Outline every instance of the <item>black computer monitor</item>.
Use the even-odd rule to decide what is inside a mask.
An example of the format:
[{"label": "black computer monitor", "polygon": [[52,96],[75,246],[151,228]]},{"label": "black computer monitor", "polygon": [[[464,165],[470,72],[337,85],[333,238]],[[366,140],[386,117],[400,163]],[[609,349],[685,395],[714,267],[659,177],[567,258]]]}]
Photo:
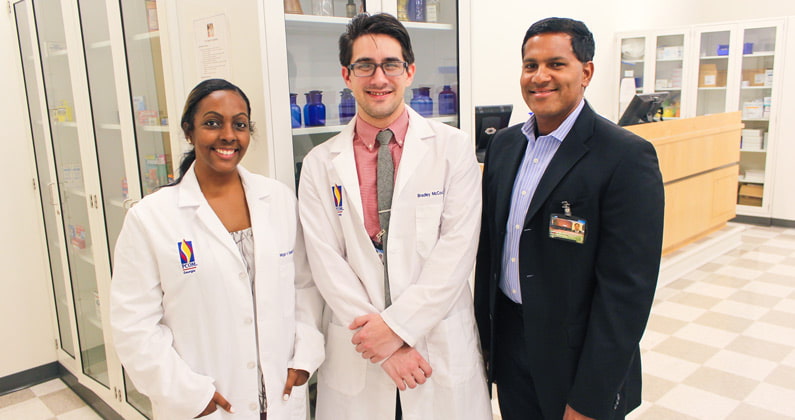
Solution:
[{"label": "black computer monitor", "polygon": [[491,106],[475,106],[475,132],[476,154],[479,162],[484,162],[485,152],[491,139],[498,130],[508,126],[512,111],[513,105],[495,105]]},{"label": "black computer monitor", "polygon": [[[645,94],[636,94],[632,99],[618,122],[618,125],[625,126],[658,121],[662,121],[662,106],[663,102],[668,96],[669,92],[657,92]],[[660,119],[656,118],[657,114],[660,114]]]}]

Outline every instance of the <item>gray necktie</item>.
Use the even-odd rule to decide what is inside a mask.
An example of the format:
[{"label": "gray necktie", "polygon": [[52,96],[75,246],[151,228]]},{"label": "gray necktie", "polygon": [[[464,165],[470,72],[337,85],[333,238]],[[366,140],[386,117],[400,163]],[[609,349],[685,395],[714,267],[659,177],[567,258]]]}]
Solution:
[{"label": "gray necktie", "polygon": [[386,129],[377,134],[376,138],[379,143],[377,166],[377,191],[379,220],[381,229],[379,233],[381,241],[383,253],[384,272],[385,304],[387,307],[391,305],[391,296],[389,284],[387,265],[387,241],[392,199],[394,184],[394,165],[391,152],[388,145],[393,136],[392,130]]}]

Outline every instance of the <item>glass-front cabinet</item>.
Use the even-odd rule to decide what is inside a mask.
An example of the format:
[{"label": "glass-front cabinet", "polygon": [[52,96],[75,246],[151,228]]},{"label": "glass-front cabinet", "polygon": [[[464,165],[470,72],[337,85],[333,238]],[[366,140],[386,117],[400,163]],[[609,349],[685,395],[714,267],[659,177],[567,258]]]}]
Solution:
[{"label": "glass-front cabinet", "polygon": [[698,33],[699,44],[698,59],[698,74],[696,104],[696,115],[698,116],[724,112],[728,111],[727,102],[727,78],[729,66],[731,39],[731,31],[707,29]]},{"label": "glass-front cabinet", "polygon": [[634,93],[668,92],[668,97],[663,106],[663,120],[680,117],[687,118],[718,113],[740,111],[743,125],[742,138],[737,140],[740,153],[738,181],[737,215],[769,217],[771,209],[774,151],[778,139],[779,109],[781,104],[784,27],[783,18],[709,25],[698,25],[675,32],[661,33],[657,31],[618,34],[617,40],[620,51],[619,115]]},{"label": "glass-front cabinet", "polygon": [[[290,110],[290,114],[283,112],[284,117],[273,124],[283,124],[289,128],[292,140],[290,178],[298,183],[303,157],[315,146],[335,135],[351,120],[356,110],[355,101],[342,78],[337,43],[351,17],[363,12],[374,13],[385,12],[397,16],[408,29],[412,42],[417,70],[411,88],[406,90],[405,102],[424,116],[467,130],[468,118],[463,122],[460,114],[461,102],[471,97],[471,92],[460,90],[462,74],[459,64],[460,56],[468,41],[460,37],[459,23],[461,16],[462,2],[452,0],[374,1],[352,0],[287,0],[279,12],[283,12],[283,19],[285,43],[286,69],[288,91],[279,86],[272,85],[271,93],[281,95],[273,103]],[[283,182],[292,182],[286,177],[287,171],[277,169],[285,163],[278,157],[276,161],[277,175]],[[269,20],[266,11],[266,27],[277,23]],[[271,57],[275,61],[281,52],[277,50]]]},{"label": "glass-front cabinet", "polygon": [[142,197],[173,179],[172,139],[168,129],[167,99],[159,37],[157,3],[153,0],[24,0],[12,2],[27,97],[31,141],[35,154],[58,331],[59,361],[77,380],[123,418],[151,418],[151,406],[147,398],[139,393],[125,375],[112,346],[107,305],[115,244],[127,210]]},{"label": "glass-front cabinet", "polygon": [[652,33],[627,33],[618,35],[618,46],[620,55],[619,90],[619,103],[617,119],[621,116],[635,94],[661,92],[667,92],[667,96],[663,103],[663,113],[660,117],[667,119],[679,118],[682,112],[682,93],[687,79],[684,74],[686,58],[685,56],[686,44],[689,40],[689,30]]},{"label": "glass-front cabinet", "polygon": [[356,113],[356,104],[342,78],[337,43],[351,17],[363,12],[373,14],[383,12],[397,16],[409,30],[417,68],[411,87],[406,90],[405,102],[424,116],[467,130],[469,122],[460,120],[461,112],[469,112],[471,93],[468,88],[469,70],[460,68],[461,54],[468,54],[468,38],[461,37],[460,22],[467,22],[468,5],[466,1],[444,0],[387,0],[377,1],[349,0],[287,0],[283,2],[265,2],[264,23],[267,38],[284,37],[283,44],[268,48],[269,91],[274,130],[272,134],[275,142],[280,143],[282,136],[290,137],[289,151],[284,149],[286,144],[273,144],[274,175],[285,183],[297,183],[303,158],[312,148],[340,132]]},{"label": "glass-front cabinet", "polygon": [[766,185],[770,179],[766,174],[770,153],[770,132],[774,130],[775,119],[773,109],[779,103],[778,92],[774,91],[774,82],[777,71],[777,41],[781,28],[774,26],[765,27],[748,27],[742,29],[742,54],[739,102],[738,107],[742,112],[744,126],[741,143],[740,177],[738,201],[739,205],[760,208],[765,207],[766,189]]}]

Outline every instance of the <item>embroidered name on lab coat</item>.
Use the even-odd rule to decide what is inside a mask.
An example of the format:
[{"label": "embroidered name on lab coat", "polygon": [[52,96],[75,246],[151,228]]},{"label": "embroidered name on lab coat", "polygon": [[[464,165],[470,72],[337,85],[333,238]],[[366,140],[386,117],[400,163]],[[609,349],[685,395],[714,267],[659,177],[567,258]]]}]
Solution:
[{"label": "embroidered name on lab coat", "polygon": [[424,198],[444,195],[444,191],[437,190],[437,191],[418,193],[417,196],[419,198]]},{"label": "embroidered name on lab coat", "polygon": [[294,252],[294,250],[290,250],[290,251],[280,253],[279,256],[280,257],[286,257],[292,255]]},{"label": "embroidered name on lab coat", "polygon": [[195,260],[195,256],[192,244],[192,241],[183,240],[176,245],[178,245],[179,255],[184,275],[192,273],[196,271],[197,264]]}]

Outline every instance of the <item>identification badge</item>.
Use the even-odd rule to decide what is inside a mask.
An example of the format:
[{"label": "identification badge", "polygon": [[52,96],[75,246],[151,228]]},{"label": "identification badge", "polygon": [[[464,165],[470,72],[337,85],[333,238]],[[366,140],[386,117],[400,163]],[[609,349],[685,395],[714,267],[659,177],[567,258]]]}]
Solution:
[{"label": "identification badge", "polygon": [[587,220],[576,216],[572,216],[570,205],[566,200],[561,203],[564,212],[563,214],[555,213],[551,214],[549,226],[549,238],[558,239],[583,244],[586,236],[586,230]]}]

